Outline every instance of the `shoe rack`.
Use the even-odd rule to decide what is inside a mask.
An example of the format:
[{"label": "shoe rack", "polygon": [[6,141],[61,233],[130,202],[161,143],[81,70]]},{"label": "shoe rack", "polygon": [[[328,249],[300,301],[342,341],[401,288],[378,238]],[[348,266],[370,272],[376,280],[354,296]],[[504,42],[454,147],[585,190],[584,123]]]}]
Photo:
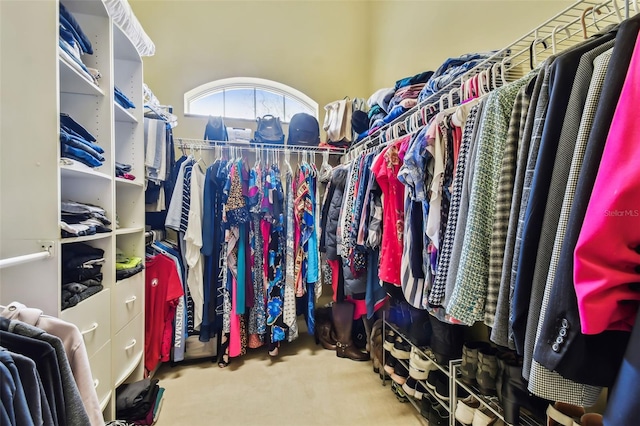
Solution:
[{"label": "shoe rack", "polygon": [[[441,371],[449,378],[449,389],[451,389],[451,378],[450,369],[446,366],[437,363],[432,354],[413,344],[406,334],[392,324],[384,320],[383,323],[383,339],[386,334],[386,330],[389,329],[393,331],[404,340],[410,343],[413,348],[424,357],[429,359]],[[416,380],[420,382],[430,395],[443,407],[450,413],[452,413],[450,405],[448,403],[437,396],[434,390],[429,387],[426,380]],[[408,400],[418,412],[421,412],[421,402],[412,397],[407,395]],[[398,359],[397,362],[401,363],[409,372],[409,361]],[[386,374],[382,374],[382,384],[386,386]],[[386,361],[385,356],[385,351],[383,350],[382,368],[384,366]],[[454,426],[451,422],[450,426]]]},{"label": "shoe rack", "polygon": [[[462,375],[461,370],[462,360],[455,360],[450,362],[452,386],[450,389],[451,413],[455,413],[457,406],[457,394],[458,386],[466,391],[476,399],[506,425],[513,426],[505,420],[504,412],[496,396],[489,396],[482,393],[477,387],[468,385],[461,380]],[[519,426],[537,426],[542,425],[537,420],[521,410]]]},{"label": "shoe rack", "polygon": [[[458,393],[458,389],[463,389],[480,402],[481,406],[485,407],[507,426],[515,426],[505,421],[504,411],[498,402],[497,397],[493,396],[483,395],[477,387],[468,385],[461,380],[462,375],[461,371],[462,359],[451,360],[447,366],[438,363],[432,353],[424,348],[414,345],[405,332],[388,321],[383,317],[382,335],[384,340],[388,330],[392,330],[394,332],[405,341],[410,343],[412,347],[423,356],[433,362],[433,364],[449,378],[449,401],[444,401],[437,396],[434,390],[427,386],[426,380],[418,380],[432,397],[449,412],[449,426],[455,426],[459,425],[455,418],[455,414],[457,407]],[[531,416],[521,410],[519,426],[541,426],[544,425]],[[421,411],[421,402],[407,394],[407,399],[420,414]],[[396,360],[409,371],[409,362],[406,360]],[[382,386],[386,385],[386,374],[381,374]],[[385,352],[383,349],[382,364],[381,369],[386,364]]]}]

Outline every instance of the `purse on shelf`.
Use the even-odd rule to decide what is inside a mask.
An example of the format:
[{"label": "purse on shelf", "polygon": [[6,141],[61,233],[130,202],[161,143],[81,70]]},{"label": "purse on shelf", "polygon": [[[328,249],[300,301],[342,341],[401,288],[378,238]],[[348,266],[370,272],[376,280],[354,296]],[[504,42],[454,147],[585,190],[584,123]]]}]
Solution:
[{"label": "purse on shelf", "polygon": [[265,116],[257,118],[257,126],[252,143],[259,144],[277,144],[284,145],[285,138],[281,123],[279,118],[272,115],[265,115]]}]

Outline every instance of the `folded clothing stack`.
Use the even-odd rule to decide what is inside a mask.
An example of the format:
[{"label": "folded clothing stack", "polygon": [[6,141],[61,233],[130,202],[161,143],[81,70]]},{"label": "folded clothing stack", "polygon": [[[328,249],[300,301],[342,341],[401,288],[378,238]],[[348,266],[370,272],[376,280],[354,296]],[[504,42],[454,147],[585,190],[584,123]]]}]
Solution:
[{"label": "folded clothing stack", "polygon": [[89,39],[84,33],[72,13],[60,2],[59,13],[59,53],[65,60],[69,64],[88,80],[96,84],[101,76],[99,71],[95,69],[87,67],[81,60],[82,55],[87,54],[93,54],[92,46]]},{"label": "folded clothing stack", "polygon": [[103,289],[102,281],[103,277],[101,270],[102,266],[105,262],[103,250],[83,243],[70,243],[62,246],[62,310],[76,305],[81,301],[99,292]]},{"label": "folded clothing stack", "polygon": [[98,206],[72,201],[61,201],[61,236],[64,238],[91,235],[98,233],[107,233],[112,231],[108,227],[112,222],[106,217],[106,213],[104,209]]},{"label": "folded clothing stack", "polygon": [[131,100],[121,91],[116,87],[114,85],[114,91],[115,101],[121,106],[126,109],[130,109],[135,108],[135,106]]},{"label": "folded clothing stack", "polygon": [[116,281],[122,280],[128,278],[137,274],[143,270],[144,268],[142,261],[142,258],[138,257],[128,256],[124,255],[118,248],[116,256]]},{"label": "folded clothing stack", "polygon": [[117,162],[115,164],[115,171],[116,177],[118,177],[130,180],[135,180],[135,176],[129,173],[131,171],[132,167],[131,165]]},{"label": "folded clothing stack", "polygon": [[66,113],[60,113],[60,142],[61,156],[76,160],[90,167],[97,167],[101,166],[105,160],[104,155],[104,149],[96,143],[96,138]]},{"label": "folded clothing stack", "polygon": [[155,421],[164,390],[158,386],[158,379],[151,379],[147,378],[133,383],[120,385],[116,390],[116,415],[118,419],[141,425],[152,425]]}]

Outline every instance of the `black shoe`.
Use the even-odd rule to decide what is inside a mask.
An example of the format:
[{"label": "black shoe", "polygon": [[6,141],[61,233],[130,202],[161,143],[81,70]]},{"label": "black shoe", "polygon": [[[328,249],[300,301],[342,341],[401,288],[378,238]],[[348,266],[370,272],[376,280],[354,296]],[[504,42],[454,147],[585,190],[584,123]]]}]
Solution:
[{"label": "black shoe", "polygon": [[396,338],[396,334],[393,330],[389,329],[387,329],[385,337],[383,343],[384,350],[389,351],[393,349]]},{"label": "black shoe", "polygon": [[390,355],[386,357],[385,364],[383,368],[384,372],[385,372],[389,375],[391,375],[394,373],[395,367],[398,362],[397,362],[396,358],[391,355]]},{"label": "black shoe", "polygon": [[410,359],[412,345],[408,342],[399,337],[397,337],[393,347],[391,350],[392,355],[397,359],[408,360]]},{"label": "black shoe", "polygon": [[414,379],[410,377],[408,377],[402,387],[402,388],[408,396],[410,396],[416,398],[416,388],[418,384],[418,382]]},{"label": "black shoe", "polygon": [[445,426],[449,424],[449,414],[448,410],[444,407],[437,401],[433,403],[428,420],[429,422],[429,426]]},{"label": "black shoe", "polygon": [[399,402],[404,403],[408,402],[408,398],[401,386],[394,382],[392,382],[391,389],[392,391],[396,396],[399,401]]},{"label": "black shoe", "polygon": [[401,386],[406,382],[409,375],[408,369],[401,363],[397,362],[394,367],[394,371],[391,375],[391,379],[396,383]]}]

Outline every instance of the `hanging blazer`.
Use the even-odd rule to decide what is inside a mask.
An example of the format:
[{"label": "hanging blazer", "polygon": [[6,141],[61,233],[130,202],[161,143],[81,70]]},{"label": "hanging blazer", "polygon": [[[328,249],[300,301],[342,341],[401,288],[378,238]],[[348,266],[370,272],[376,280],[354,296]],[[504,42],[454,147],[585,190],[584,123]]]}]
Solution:
[{"label": "hanging blazer", "polygon": [[580,328],[580,320],[573,278],[574,262],[574,251],[583,222],[605,143],[625,79],[640,27],[640,14],[620,24],[615,44],[587,147],[577,186],[575,199],[571,210],[567,232],[564,240],[557,271],[546,315],[534,354],[534,359],[547,368],[577,382],[599,386],[610,386],[614,379],[628,340],[628,332],[616,331],[609,331],[596,335],[583,335]]},{"label": "hanging blazer", "polygon": [[639,36],[611,126],[575,253],[574,279],[580,314],[582,332],[586,334],[597,334],[607,330],[631,331],[640,300],[640,184],[640,171],[637,161],[640,157],[640,124],[637,108],[640,103],[640,40]]}]

